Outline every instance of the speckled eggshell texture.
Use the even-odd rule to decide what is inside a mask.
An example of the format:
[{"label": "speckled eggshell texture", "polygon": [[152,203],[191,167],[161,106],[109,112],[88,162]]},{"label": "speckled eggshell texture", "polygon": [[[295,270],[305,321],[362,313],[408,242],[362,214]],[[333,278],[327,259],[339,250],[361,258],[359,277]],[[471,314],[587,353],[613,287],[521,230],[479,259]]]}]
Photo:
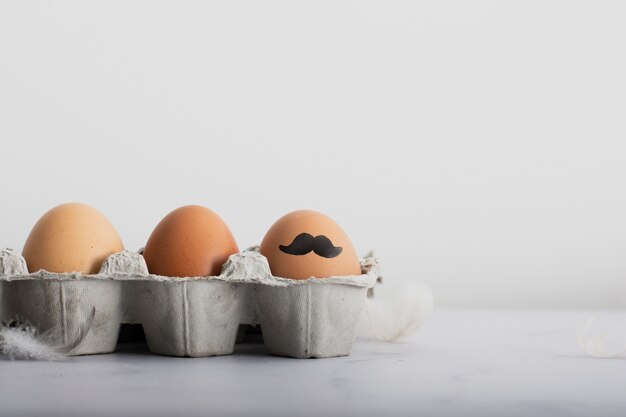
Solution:
[{"label": "speckled eggshell texture", "polygon": [[230,255],[238,252],[237,244],[230,230],[221,218],[215,213],[206,207],[195,205],[191,205],[178,208],[167,215],[156,227],[148,239],[143,253],[148,269],[151,274],[173,277],[191,277],[214,276],[219,275],[223,265]]},{"label": "speckled eggshell texture", "polygon": [[66,203],[53,208],[43,215],[35,225],[27,239],[23,250],[23,254],[29,271],[35,272],[42,269],[51,272],[61,273],[70,272],[78,272],[84,274],[96,274],[99,270],[103,261],[110,255],[124,249],[121,239],[116,230],[104,215],[92,207],[79,203]]}]

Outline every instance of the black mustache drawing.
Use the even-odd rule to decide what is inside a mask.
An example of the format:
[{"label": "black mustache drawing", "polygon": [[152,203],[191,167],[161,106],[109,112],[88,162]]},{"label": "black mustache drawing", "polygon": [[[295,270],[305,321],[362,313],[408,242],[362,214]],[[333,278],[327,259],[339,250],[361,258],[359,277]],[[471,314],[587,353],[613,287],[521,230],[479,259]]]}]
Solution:
[{"label": "black mustache drawing", "polygon": [[282,252],[293,255],[306,255],[312,251],[319,256],[326,258],[333,258],[337,256],[342,252],[343,248],[334,246],[329,238],[323,235],[313,236],[307,233],[302,233],[296,236],[291,244],[287,246],[279,245],[279,248]]}]

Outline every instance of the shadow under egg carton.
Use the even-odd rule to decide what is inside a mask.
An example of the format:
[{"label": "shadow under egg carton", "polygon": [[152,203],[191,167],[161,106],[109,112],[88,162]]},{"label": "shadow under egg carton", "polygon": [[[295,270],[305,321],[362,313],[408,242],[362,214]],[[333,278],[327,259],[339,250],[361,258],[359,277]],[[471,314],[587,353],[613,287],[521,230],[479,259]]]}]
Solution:
[{"label": "shadow under egg carton", "polygon": [[[364,305],[368,289],[373,287],[380,275],[377,261],[373,258],[362,259],[362,275],[301,280],[292,280],[272,276],[266,258],[254,251],[245,251],[231,256],[218,277],[174,278],[149,274],[142,254],[126,251],[113,254],[104,261],[98,275],[84,275],[73,273],[28,272],[23,257],[9,249],[0,251],[0,319],[5,320],[17,317],[36,325],[40,332],[56,331],[65,346],[76,342],[77,338],[84,338],[72,355],[108,353],[115,351],[121,324],[142,324],[150,352],[163,355],[197,357],[232,354],[240,324],[261,325],[264,343],[271,354],[299,358],[346,356],[350,354],[358,320]],[[85,332],[85,324],[91,324]]]}]

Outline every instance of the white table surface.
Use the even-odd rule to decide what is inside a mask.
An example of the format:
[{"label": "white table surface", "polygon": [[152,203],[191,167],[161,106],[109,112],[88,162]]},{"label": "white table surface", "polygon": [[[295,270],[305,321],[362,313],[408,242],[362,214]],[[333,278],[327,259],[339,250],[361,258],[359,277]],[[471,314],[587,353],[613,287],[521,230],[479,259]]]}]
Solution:
[{"label": "white table surface", "polygon": [[236,355],[194,359],[153,356],[138,347],[113,354],[79,357],[60,363],[32,362],[0,360],[0,416],[65,416],[134,415],[299,416],[404,416],[462,415],[467,416],[626,416],[626,359],[598,359],[588,356],[577,343],[576,330],[591,316],[611,315],[626,320],[626,312],[518,311],[436,311],[431,320],[410,339],[399,343],[388,343],[370,340],[356,340],[351,357],[301,360],[268,356],[262,344],[238,344]]}]

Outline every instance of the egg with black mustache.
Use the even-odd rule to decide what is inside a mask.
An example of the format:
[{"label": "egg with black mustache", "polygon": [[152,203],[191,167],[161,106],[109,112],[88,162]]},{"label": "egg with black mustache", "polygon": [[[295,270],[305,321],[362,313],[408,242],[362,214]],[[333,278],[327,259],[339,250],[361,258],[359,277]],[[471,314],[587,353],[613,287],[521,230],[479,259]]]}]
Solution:
[{"label": "egg with black mustache", "polygon": [[274,276],[299,280],[313,277],[318,278],[326,278],[334,276],[352,276],[361,274],[359,259],[349,238],[337,223],[329,217],[321,213],[310,210],[299,210],[287,214],[274,223],[266,234],[260,246],[259,252],[267,258],[271,271]]}]

